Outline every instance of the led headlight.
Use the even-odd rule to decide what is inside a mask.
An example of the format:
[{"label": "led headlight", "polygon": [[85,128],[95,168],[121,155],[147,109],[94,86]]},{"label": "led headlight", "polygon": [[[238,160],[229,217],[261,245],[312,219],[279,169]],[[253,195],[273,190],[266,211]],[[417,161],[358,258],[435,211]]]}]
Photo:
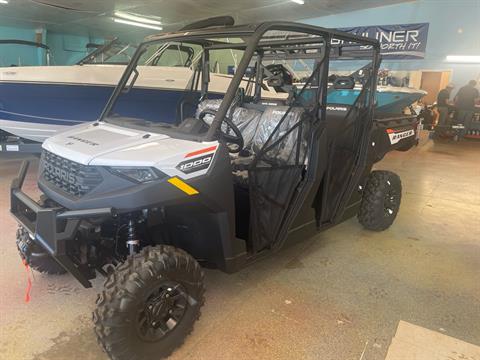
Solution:
[{"label": "led headlight", "polygon": [[113,173],[122,177],[128,178],[130,180],[140,183],[144,183],[153,181],[161,179],[167,176],[158,170],[153,168],[147,167],[109,167],[109,170]]}]

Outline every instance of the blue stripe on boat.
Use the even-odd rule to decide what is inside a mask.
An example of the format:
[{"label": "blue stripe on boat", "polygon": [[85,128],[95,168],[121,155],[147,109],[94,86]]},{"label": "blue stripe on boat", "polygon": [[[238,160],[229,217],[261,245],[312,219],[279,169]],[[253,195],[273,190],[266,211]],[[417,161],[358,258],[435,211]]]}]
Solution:
[{"label": "blue stripe on boat", "polygon": [[[0,119],[25,122],[33,122],[56,125],[72,125],[82,122],[97,120],[100,115],[114,89],[114,86],[50,84],[26,83],[0,83]],[[151,121],[173,123],[176,119],[177,104],[186,91],[176,90],[141,88],[134,88],[129,92],[122,95],[114,109],[114,113],[124,116],[140,118]]]}]

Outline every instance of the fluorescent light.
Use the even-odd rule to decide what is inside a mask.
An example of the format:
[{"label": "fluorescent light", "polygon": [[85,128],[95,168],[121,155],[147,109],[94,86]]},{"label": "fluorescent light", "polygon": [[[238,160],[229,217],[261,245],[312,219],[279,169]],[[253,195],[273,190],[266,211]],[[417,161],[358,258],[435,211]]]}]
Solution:
[{"label": "fluorescent light", "polygon": [[305,1],[303,0],[289,0],[291,1],[298,4],[303,5],[305,4]]},{"label": "fluorescent light", "polygon": [[119,23],[131,25],[141,27],[153,29],[158,30],[163,30],[163,28],[159,26],[157,26],[131,21],[126,20],[117,18],[113,18],[114,22]]},{"label": "fluorescent light", "polygon": [[7,4],[10,2],[7,0],[0,0],[0,4]]},{"label": "fluorescent light", "polygon": [[156,25],[161,25],[161,22],[159,21],[144,17],[135,15],[132,14],[119,11],[114,11],[114,15],[120,18],[142,23]]},{"label": "fluorescent light", "polygon": [[480,63],[480,56],[471,56],[453,55],[449,55],[445,57],[447,62],[456,63]]}]

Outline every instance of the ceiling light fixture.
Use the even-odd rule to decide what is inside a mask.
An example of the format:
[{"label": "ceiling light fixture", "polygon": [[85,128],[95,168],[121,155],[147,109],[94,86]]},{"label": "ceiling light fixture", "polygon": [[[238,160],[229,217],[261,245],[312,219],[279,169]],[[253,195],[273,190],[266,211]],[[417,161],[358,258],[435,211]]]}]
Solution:
[{"label": "ceiling light fixture", "polygon": [[0,4],[7,4],[10,2],[7,0],[0,0]]},{"label": "ceiling light fixture", "polygon": [[136,22],[155,25],[161,25],[160,21],[136,15],[124,12],[119,11],[115,11],[114,14],[117,17]]},{"label": "ceiling light fixture", "polygon": [[303,0],[289,0],[297,4],[304,5],[305,3],[305,1]]},{"label": "ceiling light fixture", "polygon": [[476,56],[472,55],[473,56],[467,55],[447,55],[446,57],[446,61],[452,63],[480,63],[480,56]]},{"label": "ceiling light fixture", "polygon": [[152,29],[158,30],[162,30],[164,29],[160,26],[156,26],[142,23],[131,21],[126,20],[117,18],[113,18],[114,22],[119,23],[135,26]]}]

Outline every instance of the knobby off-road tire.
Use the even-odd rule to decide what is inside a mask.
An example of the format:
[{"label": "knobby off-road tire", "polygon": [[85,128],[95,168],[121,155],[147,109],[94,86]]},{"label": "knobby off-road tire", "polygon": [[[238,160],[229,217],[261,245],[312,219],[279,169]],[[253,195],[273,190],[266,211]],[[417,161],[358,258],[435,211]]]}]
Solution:
[{"label": "knobby off-road tire", "polygon": [[204,302],[204,274],[196,260],[184,251],[170,246],[145,247],[140,253],[128,257],[126,261],[118,266],[108,276],[105,282],[103,291],[98,295],[96,309],[93,313],[94,328],[99,342],[111,359],[118,360],[148,360],[165,358],[181,345],[193,329],[194,322],[200,317],[200,309]]},{"label": "knobby off-road tire", "polygon": [[367,229],[375,231],[382,231],[390,227],[396,217],[399,210],[401,199],[401,194],[402,190],[401,181],[398,175],[389,171],[373,171],[369,177],[363,195],[362,201],[358,215],[359,222]]},{"label": "knobby off-road tire", "polygon": [[21,257],[31,268],[41,273],[53,275],[60,275],[66,273],[66,270],[38,245],[31,239],[27,231],[23,227],[19,227],[16,236],[16,244]]}]

